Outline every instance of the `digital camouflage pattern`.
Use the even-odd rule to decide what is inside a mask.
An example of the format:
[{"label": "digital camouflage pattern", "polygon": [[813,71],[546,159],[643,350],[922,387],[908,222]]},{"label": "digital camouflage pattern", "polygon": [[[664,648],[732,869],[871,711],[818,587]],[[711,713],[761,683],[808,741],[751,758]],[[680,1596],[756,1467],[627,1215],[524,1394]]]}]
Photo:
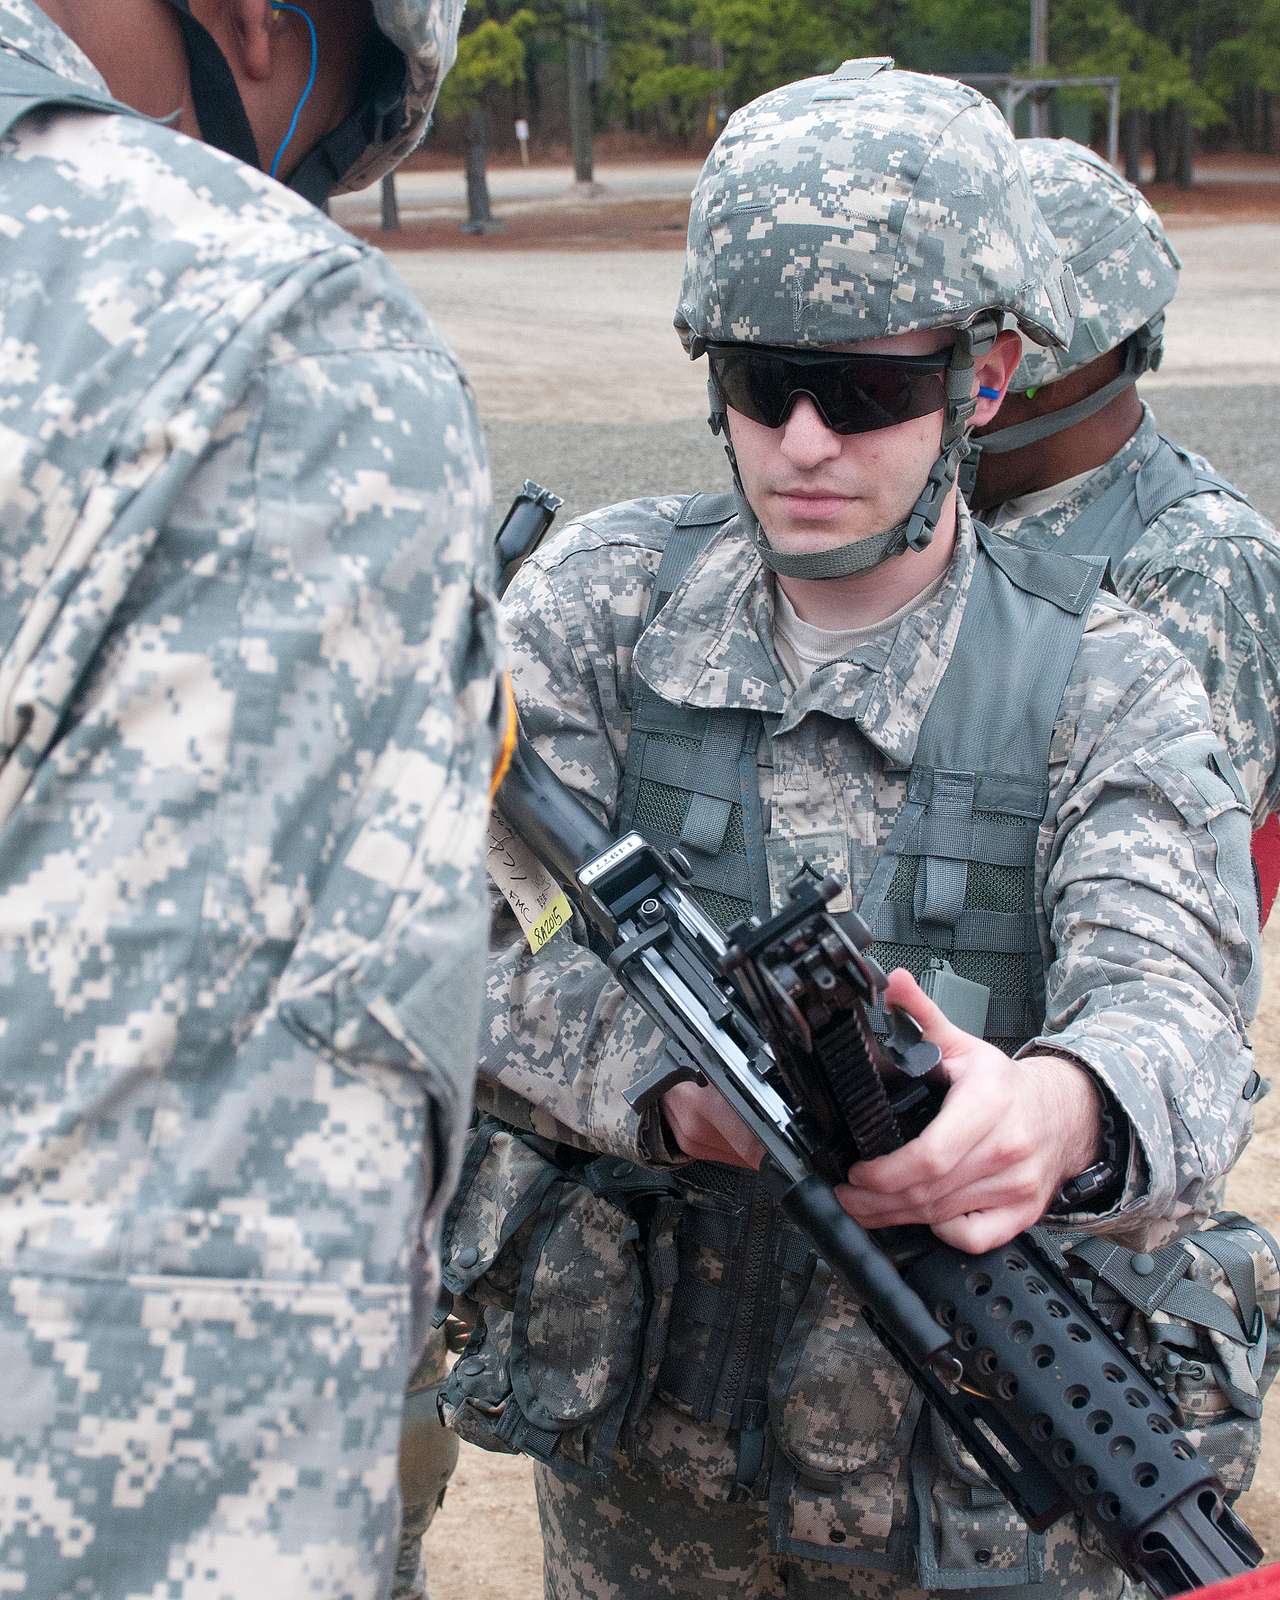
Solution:
[{"label": "digital camouflage pattern", "polygon": [[[733,1505],[698,1488],[683,1488],[676,1496],[660,1471],[644,1462],[621,1462],[604,1487],[563,1481],[544,1467],[535,1467],[535,1485],[543,1535],[545,1600],[576,1600],[586,1595],[621,1600],[640,1594],[671,1600],[923,1600],[933,1590],[912,1586],[900,1574],[775,1554],[770,1550],[767,1513],[762,1507]],[[1042,1580],[999,1587],[1005,1600],[1114,1600],[1133,1592],[1109,1560],[1075,1540],[1067,1524],[1059,1523],[1047,1534],[1046,1567]]]},{"label": "digital camouflage pattern", "polygon": [[1016,392],[1052,382],[1114,348],[1161,314],[1175,294],[1181,262],[1156,211],[1139,191],[1094,152],[1068,139],[1032,138],[1017,141],[1016,147],[1042,212],[1062,254],[1074,274],[1080,305],[1068,350],[1027,349],[1009,387]]},{"label": "digital camouflage pattern", "polygon": [[[1233,1496],[1249,1488],[1258,1462],[1264,1397],[1280,1364],[1280,1246],[1263,1228],[1231,1212],[1215,1213],[1209,1227],[1186,1236],[1163,1252],[1156,1274],[1169,1287],[1151,1303],[1152,1278],[1133,1273],[1128,1262],[1109,1254],[1091,1255],[1085,1265],[1092,1300],[1109,1325],[1117,1329],[1148,1371],[1163,1379],[1181,1412],[1187,1436]],[[1090,1251],[1099,1242],[1077,1241],[1078,1252]],[[1244,1300],[1236,1293],[1244,1285]]]},{"label": "digital camouflage pattern", "polygon": [[[483,581],[491,501],[475,410],[452,357],[383,260],[263,175],[135,115],[44,109],[0,142],[3,583],[0,587],[0,861],[0,1593],[25,1597],[381,1597],[391,1577],[397,1529],[396,1455],[404,1390],[435,1299],[434,1237],[467,1117],[483,963],[482,843],[494,746],[494,623]],[[98,101],[106,89],[89,63],[29,0],[0,0],[0,88],[35,60],[62,73],[67,92]]]},{"label": "digital camouflage pattern", "polygon": [[[1233,1162],[1249,1132],[1247,1023],[1258,991],[1245,810],[1216,766],[1205,695],[1189,665],[1142,619],[1107,597],[1094,604],[1054,734],[1048,808],[1036,860],[1036,901],[1047,962],[1048,1014],[1042,1040],[1089,1064],[1129,1116],[1135,1154],[1119,1206],[1099,1224],[1133,1244],[1152,1244],[1203,1216],[1215,1181]],[[675,705],[757,709],[777,718],[760,763],[774,901],[803,857],[857,889],[867,881],[901,802],[922,719],[952,652],[976,556],[970,519],[961,506],[957,554],[940,592],[916,611],[789,693],[772,644],[772,590],[737,520],[696,560],[668,605],[640,637],[653,576],[682,499],[636,500],[580,519],[530,558],[507,595],[522,723],[540,753],[603,821],[616,819],[635,674]],[[672,1162],[654,1115],[638,1118],[622,1096],[660,1050],[659,1033],[584,944],[559,934],[532,957],[504,906],[498,906],[478,1098],[506,1122],[573,1144],[656,1166]],[[830,1283],[770,1411],[803,1469],[775,1455],[767,1529],[774,1552],[800,1541],[831,1551],[831,1560],[908,1572],[906,1458],[916,1405],[844,1290]],[[966,1478],[964,1464],[934,1463],[932,1516],[914,1557],[925,1587],[982,1586],[982,1568],[1038,1577],[1044,1558],[998,1495]],[[664,1508],[646,1534],[668,1575],[682,1565],[679,1508],[694,1494],[723,1502],[734,1474],[735,1445],[724,1427],[696,1423],[664,1403],[660,1390],[625,1438],[625,1473],[644,1459],[664,1480]],[[598,1592],[626,1592],[621,1553]],[[597,1504],[612,1527],[622,1523],[607,1484]],[[564,1295],[563,1319],[578,1315],[581,1292]]]},{"label": "digital camouflage pattern", "polygon": [[962,325],[987,308],[1007,312],[1033,340],[1066,347],[1075,298],[1052,238],[1017,167],[1014,139],[990,100],[957,81],[893,70],[888,60],[854,61],[833,74],[785,85],[733,113],[707,159],[691,200],[685,274],[674,322],[688,351],[697,356],[707,340],[822,347],[921,329]]},{"label": "digital camouflage pattern", "polygon": [[[1215,725],[1244,783],[1256,825],[1280,807],[1280,653],[1276,624],[1280,574],[1280,542],[1272,525],[1248,504],[1218,490],[1194,494],[1156,516],[1133,546],[1110,567],[1119,597],[1148,615],[1196,667],[1208,692]],[[1161,315],[1175,293],[1180,262],[1159,218],[1144,196],[1094,153],[1066,139],[1025,139],[1017,146],[1042,211],[1075,275],[1082,304],[1070,348],[1065,354],[1027,348],[1010,387],[1016,391],[1052,381],[1108,352]],[[1050,544],[1122,477],[1150,458],[1159,442],[1156,424],[1146,408],[1134,436],[1102,467],[1046,511],[993,518],[1001,533],[1023,542]]]},{"label": "digital camouflage pattern", "polygon": [[[1280,537],[1271,523],[1246,502],[1217,490],[1196,493],[1157,515],[1134,545],[1109,569],[1119,598],[1146,614],[1195,667],[1208,693],[1214,724],[1229,752],[1245,788],[1255,825],[1280,808],[1280,612]],[[999,532],[1017,541],[1044,545],[1062,533],[1124,473],[1136,471],[1157,447],[1160,435],[1147,407],[1138,430],[1111,459],[1049,509],[1025,516],[993,519]]]}]

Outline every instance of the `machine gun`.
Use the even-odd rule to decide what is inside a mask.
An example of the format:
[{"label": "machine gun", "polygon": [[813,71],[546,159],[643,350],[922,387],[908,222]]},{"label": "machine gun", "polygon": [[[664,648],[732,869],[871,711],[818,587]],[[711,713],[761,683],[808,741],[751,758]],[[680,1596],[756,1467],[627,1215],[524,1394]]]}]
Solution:
[{"label": "machine gun", "polygon": [[781,1207],[855,1294],[876,1333],[1031,1528],[1039,1532],[1073,1509],[1093,1524],[1117,1563],[1162,1598],[1250,1569],[1262,1552],[1225,1500],[1221,1485],[1178,1426],[1176,1407],[1076,1292],[1051,1241],[1037,1229],[980,1256],[959,1253],[920,1228],[893,1230],[886,1250],[842,1210],[832,1188],[853,1161],[895,1149],[932,1114],[937,1053],[902,1015],[885,1045],[872,1034],[865,1009],[882,995],[886,976],[866,953],[870,933],[858,917],[825,909],[839,886],[834,879],[797,881],[783,910],[762,925],[740,924],[727,940],[682,887],[679,865],[634,833],[613,839],[523,741],[498,799],[505,818],[563,883],[584,917],[608,947],[610,970],[665,1031],[668,1055],[627,1097],[642,1110],[678,1081],[711,1083],[765,1148],[763,1171]]},{"label": "machine gun", "polygon": [[521,737],[498,803],[505,819],[561,883],[607,953],[610,971],[664,1031],[667,1054],[627,1095],[641,1111],[681,1080],[710,1083],[765,1148],[762,1172],[780,1206],[857,1298],[878,1337],[1031,1528],[1039,1532],[1073,1510],[1091,1523],[1117,1563],[1159,1597],[1178,1594],[1248,1570],[1262,1560],[1260,1547],[1226,1502],[1222,1485],[1181,1430],[1176,1405],[1077,1292],[1049,1235],[1036,1229],[979,1256],[956,1251],[922,1228],[884,1230],[877,1241],[842,1209],[833,1190],[853,1161],[896,1150],[926,1124],[939,1102],[938,1053],[906,1013],[890,1013],[891,1031],[883,1043],[871,1029],[867,1010],[882,997],[887,977],[867,952],[871,933],[858,916],[827,909],[840,885],[802,872],[778,914],[721,932],[686,890],[687,865],[632,833],[613,838]]}]

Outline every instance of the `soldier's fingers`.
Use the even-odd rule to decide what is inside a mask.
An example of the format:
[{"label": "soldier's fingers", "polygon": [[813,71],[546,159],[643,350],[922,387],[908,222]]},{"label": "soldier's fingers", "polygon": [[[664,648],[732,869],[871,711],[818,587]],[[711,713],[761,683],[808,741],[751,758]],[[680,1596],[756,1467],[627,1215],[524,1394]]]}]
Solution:
[{"label": "soldier's fingers", "polygon": [[1005,1209],[1035,1204],[1034,1189],[1020,1182],[1010,1183],[1002,1176],[956,1186],[949,1193],[927,1188],[915,1189],[903,1194],[887,1196],[860,1188],[855,1184],[840,1185],[837,1191],[842,1205],[864,1226],[880,1227],[919,1224],[930,1226],[950,1222],[970,1212]]},{"label": "soldier's fingers", "polygon": [[663,1096],[662,1109],[676,1143],[681,1151],[692,1158],[757,1168],[763,1156],[763,1149],[721,1096],[703,1086],[681,1083]]},{"label": "soldier's fingers", "polygon": [[757,1171],[765,1155],[764,1145],[735,1117],[731,1125],[725,1127],[722,1131],[738,1157],[739,1164]]},{"label": "soldier's fingers", "polygon": [[997,1119],[997,1111],[984,1096],[959,1094],[953,1089],[945,1098],[936,1116],[919,1136],[893,1153],[861,1162],[850,1169],[849,1180],[854,1186],[889,1195],[913,1189],[948,1191],[986,1174],[981,1153]]},{"label": "soldier's fingers", "polygon": [[978,1254],[1004,1245],[1038,1221],[1038,1215],[1024,1207],[1003,1207],[967,1213],[952,1220],[934,1225],[932,1231],[943,1242],[967,1253]]},{"label": "soldier's fingers", "polygon": [[945,1057],[948,1051],[963,1047],[972,1038],[953,1024],[931,998],[926,995],[916,980],[906,969],[898,968],[891,972],[883,999],[886,1006],[903,1009],[919,1023],[928,1041],[939,1046]]}]

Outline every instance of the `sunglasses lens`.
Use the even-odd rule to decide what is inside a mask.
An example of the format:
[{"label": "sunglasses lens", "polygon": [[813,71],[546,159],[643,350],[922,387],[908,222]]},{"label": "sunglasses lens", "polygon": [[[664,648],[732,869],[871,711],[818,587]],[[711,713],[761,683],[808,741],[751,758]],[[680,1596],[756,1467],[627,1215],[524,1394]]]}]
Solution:
[{"label": "sunglasses lens", "polygon": [[872,431],[936,412],[945,406],[945,354],[935,358],[861,356],[797,357],[749,346],[712,347],[708,352],[712,377],[726,404],[755,422],[771,427],[782,426],[796,397],[804,394],[814,402],[828,427],[840,434]]}]

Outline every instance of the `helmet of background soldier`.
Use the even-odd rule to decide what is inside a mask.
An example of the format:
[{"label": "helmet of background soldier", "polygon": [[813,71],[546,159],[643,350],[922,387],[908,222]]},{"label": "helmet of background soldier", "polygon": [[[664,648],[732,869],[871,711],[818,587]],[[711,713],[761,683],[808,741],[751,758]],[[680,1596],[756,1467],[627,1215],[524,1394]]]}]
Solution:
[{"label": "helmet of background soldier", "polygon": [[[1015,141],[994,105],[974,89],[952,80],[895,70],[889,58],[849,61],[830,76],[806,79],[771,91],[732,115],[708,158],[692,197],[685,272],[674,324],[690,357],[701,356],[709,342],[738,342],[812,350],[920,330],[955,329],[939,457],[910,516],[897,528],[812,557],[773,552],[739,490],[739,507],[768,566],[798,576],[841,577],[928,542],[964,451],[973,411],[973,364],[1005,329],[1018,329],[1031,341],[1066,351],[1076,305],[1073,286],[1017,160]],[[712,427],[722,428],[725,408],[712,387]]]},{"label": "helmet of background soldier", "polygon": [[[422,141],[442,81],[455,58],[464,0],[371,0],[373,30],[354,107],[345,120],[316,144],[285,182],[317,205],[333,194],[365,187],[390,171]],[[191,15],[190,0],[167,0],[179,17],[188,54],[196,114],[206,140],[254,167],[259,165],[258,151],[232,72],[212,35]]]},{"label": "helmet of background soldier", "polygon": [[1081,303],[1072,338],[1067,349],[1027,349],[1011,383],[1013,393],[1048,385],[1123,346],[1125,361],[1121,373],[1076,404],[1022,423],[984,433],[980,449],[1000,454],[1057,433],[1096,413],[1145,372],[1159,367],[1163,349],[1164,311],[1176,290],[1181,263],[1156,212],[1142,194],[1094,152],[1068,139],[1028,138],[1016,145],[1042,212],[1076,278]]}]

